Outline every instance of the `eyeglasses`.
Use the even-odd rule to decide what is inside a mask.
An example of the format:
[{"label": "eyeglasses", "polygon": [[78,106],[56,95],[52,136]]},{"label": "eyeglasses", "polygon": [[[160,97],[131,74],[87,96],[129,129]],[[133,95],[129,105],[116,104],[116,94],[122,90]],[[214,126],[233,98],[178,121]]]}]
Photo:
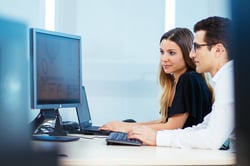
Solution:
[{"label": "eyeglasses", "polygon": [[210,46],[218,44],[219,43],[209,43],[203,44],[193,43],[193,48],[196,53],[196,50],[203,46]]}]

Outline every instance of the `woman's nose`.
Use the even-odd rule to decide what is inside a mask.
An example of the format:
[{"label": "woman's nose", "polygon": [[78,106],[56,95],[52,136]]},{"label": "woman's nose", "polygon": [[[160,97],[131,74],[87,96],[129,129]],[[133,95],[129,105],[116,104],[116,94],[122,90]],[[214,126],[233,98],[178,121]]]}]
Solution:
[{"label": "woman's nose", "polygon": [[161,55],[161,61],[168,61],[169,59],[169,58],[166,54],[162,54],[164,55]]}]

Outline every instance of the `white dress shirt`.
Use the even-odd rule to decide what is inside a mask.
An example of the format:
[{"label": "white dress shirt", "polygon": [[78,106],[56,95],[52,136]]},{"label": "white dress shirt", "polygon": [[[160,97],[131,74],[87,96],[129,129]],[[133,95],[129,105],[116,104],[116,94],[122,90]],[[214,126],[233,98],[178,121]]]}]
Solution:
[{"label": "white dress shirt", "polygon": [[234,127],[235,129],[234,115],[235,107],[234,92],[233,61],[229,61],[216,73],[212,79],[212,85],[214,89],[215,97],[215,101],[212,107],[212,111],[205,117],[203,122],[195,126],[189,127],[184,129],[168,130],[157,131],[156,142],[157,146],[164,146],[186,148],[192,148],[215,149],[219,149],[229,137],[230,143],[230,149],[234,151],[235,136]]}]

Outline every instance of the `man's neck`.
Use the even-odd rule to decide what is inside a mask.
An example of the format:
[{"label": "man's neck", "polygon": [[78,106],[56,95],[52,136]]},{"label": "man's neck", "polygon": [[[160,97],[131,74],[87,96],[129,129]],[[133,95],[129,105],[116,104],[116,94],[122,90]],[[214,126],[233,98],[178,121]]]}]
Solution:
[{"label": "man's neck", "polygon": [[221,59],[218,63],[214,65],[214,67],[210,73],[213,78],[215,74],[228,62],[229,62],[229,60],[224,58],[225,59]]}]

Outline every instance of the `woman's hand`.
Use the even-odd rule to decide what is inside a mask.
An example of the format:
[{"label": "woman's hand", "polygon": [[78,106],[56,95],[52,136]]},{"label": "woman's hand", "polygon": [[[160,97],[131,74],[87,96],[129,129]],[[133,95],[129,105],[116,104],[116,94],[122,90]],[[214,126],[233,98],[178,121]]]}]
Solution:
[{"label": "woman's hand", "polygon": [[128,132],[133,128],[131,127],[136,124],[132,123],[134,124],[125,122],[117,121],[112,121],[114,122],[109,122],[105,124],[98,129],[103,130],[108,130],[113,131],[124,132]]}]

